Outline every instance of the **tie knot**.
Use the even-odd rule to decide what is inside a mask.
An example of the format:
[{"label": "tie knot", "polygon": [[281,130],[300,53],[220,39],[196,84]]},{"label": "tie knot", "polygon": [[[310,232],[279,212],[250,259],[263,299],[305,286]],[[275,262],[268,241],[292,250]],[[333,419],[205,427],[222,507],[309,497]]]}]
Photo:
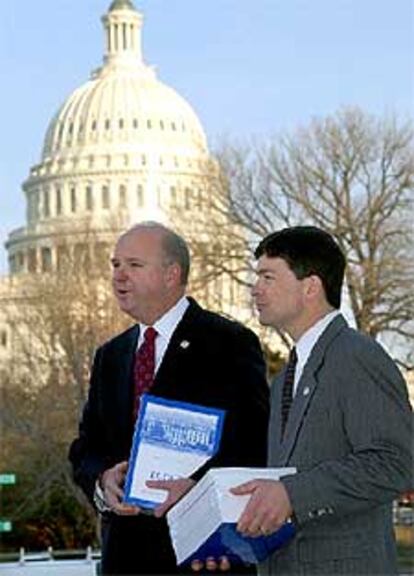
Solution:
[{"label": "tie knot", "polygon": [[144,340],[145,342],[150,343],[154,342],[156,337],[158,334],[156,329],[155,329],[151,326],[150,326],[145,330],[144,335]]}]

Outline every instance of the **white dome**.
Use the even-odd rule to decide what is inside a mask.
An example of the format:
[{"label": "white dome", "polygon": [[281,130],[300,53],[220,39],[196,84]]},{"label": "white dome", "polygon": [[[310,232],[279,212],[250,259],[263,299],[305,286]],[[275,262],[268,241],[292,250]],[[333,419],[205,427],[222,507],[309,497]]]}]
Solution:
[{"label": "white dome", "polygon": [[23,184],[27,202],[27,225],[10,233],[7,245],[11,272],[37,271],[40,267],[45,270],[58,261],[59,244],[63,237],[77,243],[81,229],[105,237],[108,231],[140,219],[168,219],[170,211],[180,206],[183,214],[199,208],[202,196],[207,191],[206,176],[211,177],[212,163],[203,129],[191,106],[172,89],[158,80],[153,69],[144,63],[141,51],[141,37],[142,15],[135,10],[131,0],[113,0],[108,11],[102,18],[106,35],[106,50],[102,67],[92,73],[92,77],[69,96],[49,124],[43,146],[41,161],[31,168],[29,177]]},{"label": "white dome", "polygon": [[[67,99],[49,125],[43,146],[42,161],[48,161],[58,158],[72,157],[84,153],[90,154],[97,150],[102,151],[103,145],[108,153],[113,149],[119,153],[123,146],[130,150],[135,143],[141,151],[143,145],[154,143],[180,150],[206,152],[207,147],[205,134],[197,117],[189,104],[171,88],[157,80],[154,70],[143,63],[140,48],[140,31],[142,16],[132,8],[126,9],[124,4],[114,2],[108,14],[103,19],[107,29],[108,39],[107,53],[104,66],[93,74],[91,79],[72,93]],[[114,28],[124,25],[133,28],[133,39],[128,38],[125,47],[121,50],[115,50],[109,39]]]},{"label": "white dome", "polygon": [[108,152],[111,148],[119,152],[122,147],[130,149],[135,143],[139,149],[151,143],[178,149],[206,151],[206,139],[200,122],[188,103],[173,90],[157,80],[150,69],[134,69],[102,68],[97,76],[73,92],[50,123],[45,139],[41,161],[47,161],[61,157],[93,153],[95,150],[101,152],[104,145]]}]

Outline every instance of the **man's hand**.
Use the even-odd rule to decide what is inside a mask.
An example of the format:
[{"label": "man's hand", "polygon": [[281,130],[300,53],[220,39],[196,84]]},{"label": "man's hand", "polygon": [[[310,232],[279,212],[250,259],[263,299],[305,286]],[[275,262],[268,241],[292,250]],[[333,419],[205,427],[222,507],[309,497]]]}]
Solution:
[{"label": "man's hand", "polygon": [[124,461],[105,471],[100,480],[106,503],[114,513],[121,515],[137,515],[140,511],[140,507],[125,504],[122,502],[124,495],[123,488],[128,465],[128,461]]},{"label": "man's hand", "polygon": [[204,567],[208,571],[213,572],[219,571],[226,572],[230,570],[231,566],[229,559],[225,555],[217,559],[212,557],[208,557],[204,563],[199,560],[193,560],[191,564],[191,568],[193,572],[198,572],[202,571]]},{"label": "man's hand", "polygon": [[251,494],[250,499],[238,522],[237,528],[243,535],[256,537],[273,533],[292,515],[292,509],[288,494],[282,482],[271,480],[253,480],[235,487],[230,490],[234,495],[242,495]]},{"label": "man's hand", "polygon": [[161,504],[154,509],[154,515],[157,517],[161,517],[186,493],[194,486],[195,482],[194,480],[185,478],[173,480],[150,480],[146,482],[146,486],[149,488],[164,490],[168,492],[167,499]]}]

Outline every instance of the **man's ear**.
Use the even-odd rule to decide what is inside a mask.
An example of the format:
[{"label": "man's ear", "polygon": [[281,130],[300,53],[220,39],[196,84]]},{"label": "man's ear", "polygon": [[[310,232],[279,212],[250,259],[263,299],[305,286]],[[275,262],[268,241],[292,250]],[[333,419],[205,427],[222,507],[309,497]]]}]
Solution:
[{"label": "man's ear", "polygon": [[166,279],[168,286],[175,286],[180,284],[181,282],[181,268],[178,263],[173,262],[175,263],[168,264],[166,271]]},{"label": "man's ear", "polygon": [[324,294],[324,290],[322,282],[319,276],[314,274],[309,276],[304,279],[304,291],[305,297],[312,300]]}]

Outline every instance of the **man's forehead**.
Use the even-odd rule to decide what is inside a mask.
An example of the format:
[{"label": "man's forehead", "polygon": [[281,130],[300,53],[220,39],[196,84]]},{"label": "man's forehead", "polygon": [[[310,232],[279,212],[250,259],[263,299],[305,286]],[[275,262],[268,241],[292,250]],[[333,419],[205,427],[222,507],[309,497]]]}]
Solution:
[{"label": "man's forehead", "polygon": [[161,235],[154,230],[139,229],[130,231],[121,236],[115,246],[114,251],[114,255],[121,254],[128,254],[129,257],[151,255],[158,255],[162,253],[162,246]]},{"label": "man's forehead", "polygon": [[161,245],[162,241],[162,236],[158,230],[141,228],[140,230],[139,228],[128,231],[120,237],[117,243],[117,246],[123,246],[127,245],[132,246],[138,246],[136,247],[144,246],[149,248],[153,247],[158,249]]},{"label": "man's forehead", "polygon": [[264,255],[260,256],[257,262],[257,270],[275,269],[283,265],[283,261],[284,260],[279,257],[271,257],[264,254]]}]

